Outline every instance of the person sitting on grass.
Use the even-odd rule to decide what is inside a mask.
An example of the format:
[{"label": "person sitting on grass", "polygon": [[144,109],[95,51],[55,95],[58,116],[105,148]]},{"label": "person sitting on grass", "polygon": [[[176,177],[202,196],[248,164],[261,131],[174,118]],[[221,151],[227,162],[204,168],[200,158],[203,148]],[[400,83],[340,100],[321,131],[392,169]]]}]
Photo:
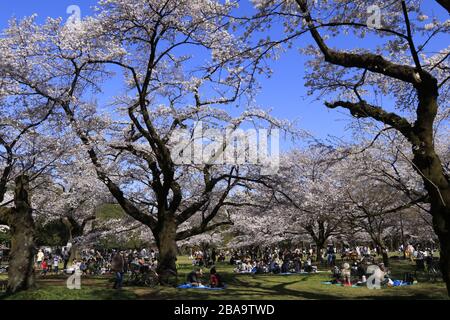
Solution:
[{"label": "person sitting on grass", "polygon": [[210,270],[210,284],[211,288],[223,288],[224,286],[224,285],[221,280],[221,276],[217,273],[215,266],[213,266]]},{"label": "person sitting on grass", "polygon": [[262,274],[266,272],[266,268],[263,261],[257,261],[257,263],[256,268],[254,273],[257,274]]},{"label": "person sitting on grass", "polygon": [[281,273],[289,273],[289,266],[290,264],[288,259],[286,257],[282,263],[281,268]]},{"label": "person sitting on grass", "polygon": [[244,262],[240,262],[234,270],[235,273],[247,273],[251,272],[251,265],[246,265],[248,264]]},{"label": "person sitting on grass", "polygon": [[302,264],[301,260],[299,256],[296,256],[294,259],[294,267],[295,273],[300,273],[302,269]]},{"label": "person sitting on grass", "polygon": [[333,270],[332,271],[332,281],[330,281],[334,284],[335,284],[339,283],[341,276],[341,271],[338,266],[334,266]]},{"label": "person sitting on grass", "polygon": [[258,269],[258,262],[255,260],[252,265],[251,271],[250,272],[254,274],[256,274]]},{"label": "person sitting on grass", "polygon": [[390,278],[390,273],[389,269],[385,267],[384,263],[380,263],[378,266],[380,271],[381,277],[382,275],[381,281],[381,285],[385,285],[392,281]]},{"label": "person sitting on grass", "polygon": [[308,257],[305,263],[304,271],[308,273],[313,272],[313,270],[312,261],[310,257]]},{"label": "person sitting on grass", "polygon": [[272,272],[274,274],[279,274],[281,272],[281,268],[279,264],[276,261],[273,265]]},{"label": "person sitting on grass", "polygon": [[201,268],[196,268],[194,271],[190,272],[187,276],[187,282],[192,285],[194,286],[198,286],[202,285],[200,280],[201,276],[202,278],[203,272]]}]

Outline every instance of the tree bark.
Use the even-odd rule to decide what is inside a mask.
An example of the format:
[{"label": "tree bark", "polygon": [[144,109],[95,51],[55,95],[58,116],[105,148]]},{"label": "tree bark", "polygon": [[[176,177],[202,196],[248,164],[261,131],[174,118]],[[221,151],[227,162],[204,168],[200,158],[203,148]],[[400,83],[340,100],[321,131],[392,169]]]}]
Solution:
[{"label": "tree bark", "polygon": [[321,239],[314,244],[316,244],[317,256],[317,262],[321,263],[321,265],[324,261],[322,254],[322,250],[324,249],[325,245],[324,245],[326,240]]},{"label": "tree bark", "polygon": [[[310,222],[310,223],[303,225],[303,227],[309,234],[314,242],[316,246],[316,261],[322,263],[323,259],[321,253],[321,249],[323,249],[325,244],[329,237],[329,235],[327,231],[326,233],[325,227],[325,223],[324,221],[319,219],[320,220]],[[315,230],[315,225],[317,222],[317,230]]]},{"label": "tree bark", "polygon": [[386,252],[385,248],[382,248],[380,247],[381,252],[384,266],[386,267],[390,267],[388,266],[390,265],[388,252]]},{"label": "tree bark", "polygon": [[13,293],[28,289],[34,286],[34,258],[36,253],[35,238],[35,227],[32,215],[32,211],[29,190],[29,182],[27,176],[19,176],[15,182],[15,207],[11,212],[9,219],[9,224],[11,232],[11,248],[8,272],[8,284],[7,293]]},{"label": "tree bark", "polygon": [[[450,237],[448,232],[446,233],[441,233],[443,234],[438,233],[438,237],[440,242],[440,266],[444,282],[446,283],[448,296],[449,295],[450,297]],[[447,225],[449,225],[448,222],[447,220]]]},{"label": "tree bark", "polygon": [[404,231],[403,220],[403,216],[400,212],[400,217],[401,235],[401,241],[403,249],[402,250],[402,254],[404,259],[406,259],[406,245]]},{"label": "tree bark", "polygon": [[440,260],[442,275],[447,287],[448,294],[450,295],[450,187],[449,178],[443,170],[442,163],[434,148],[434,133],[433,124],[438,108],[437,97],[438,99],[438,87],[436,79],[426,74],[421,75],[423,80],[423,84],[416,88],[418,93],[419,103],[417,110],[417,119],[413,129],[415,135],[420,143],[413,144],[413,162],[422,178],[426,189],[430,198],[430,209],[433,220],[433,227],[439,239],[441,248],[440,255]]},{"label": "tree bark", "polygon": [[426,187],[430,195],[431,201],[431,213],[433,217],[433,227],[438,237],[440,246],[440,266],[444,282],[446,283],[448,295],[450,296],[450,209],[448,204],[450,204],[450,192],[449,188],[439,188],[432,186],[430,182],[428,182]]},{"label": "tree bark", "polygon": [[168,284],[168,280],[172,275],[176,275],[177,271],[176,266],[177,255],[176,232],[177,226],[176,221],[174,216],[169,215],[160,220],[157,229],[154,233],[156,239],[156,243],[159,251],[159,259],[158,263],[157,272],[159,275],[161,284]]}]

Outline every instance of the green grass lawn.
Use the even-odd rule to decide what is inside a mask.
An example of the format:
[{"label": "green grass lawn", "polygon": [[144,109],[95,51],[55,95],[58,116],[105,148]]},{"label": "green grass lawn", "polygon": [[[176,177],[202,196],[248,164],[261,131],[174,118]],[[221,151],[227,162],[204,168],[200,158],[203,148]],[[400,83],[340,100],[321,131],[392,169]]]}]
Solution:
[{"label": "green grass lawn", "polygon": [[[322,281],[328,281],[331,275],[327,272],[310,275],[291,275],[287,276],[267,275],[252,275],[234,274],[230,265],[226,264],[218,264],[217,268],[227,286],[227,290],[217,291],[209,291],[194,289],[182,289],[158,287],[152,289],[143,287],[125,287],[121,290],[112,290],[113,276],[97,277],[82,276],[81,290],[70,290],[66,288],[66,276],[49,276],[45,278],[37,278],[37,288],[32,290],[15,294],[10,296],[0,295],[0,299],[23,299],[27,300],[46,299],[55,300],[68,299],[72,300],[87,299],[93,300],[114,299],[194,299],[198,300],[215,299],[225,300],[230,299],[248,300],[255,299],[279,299],[283,300],[300,299],[447,299],[445,286],[442,282],[430,283],[419,280],[418,285],[372,290],[365,287],[352,288],[321,284]],[[403,272],[415,270],[412,262],[401,260],[392,260],[391,270],[394,278],[401,278]],[[184,281],[186,274],[192,270],[191,262],[185,257],[179,257],[179,274],[180,282]],[[0,275],[0,279],[7,277],[4,275]]]}]

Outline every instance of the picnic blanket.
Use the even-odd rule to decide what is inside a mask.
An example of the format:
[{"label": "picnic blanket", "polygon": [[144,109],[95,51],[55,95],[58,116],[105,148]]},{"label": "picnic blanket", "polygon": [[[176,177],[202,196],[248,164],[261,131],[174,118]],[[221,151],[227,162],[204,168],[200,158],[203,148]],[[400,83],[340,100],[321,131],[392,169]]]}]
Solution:
[{"label": "picnic blanket", "polygon": [[[329,281],[324,281],[326,282],[321,282],[321,284],[329,285],[344,286],[342,283],[333,283]],[[361,287],[359,286],[355,284],[354,284],[350,287],[357,288],[355,287]],[[347,286],[349,287],[351,286]]]},{"label": "picnic blanket", "polygon": [[299,272],[296,273],[294,272],[280,273],[274,275],[310,275],[323,272],[324,271],[320,271],[310,272],[303,271]]},{"label": "picnic blanket", "polygon": [[[392,287],[396,287],[403,286],[413,285],[413,283],[405,282],[401,280],[394,280],[392,284],[391,285]],[[329,281],[321,282],[321,283],[327,285],[331,285],[344,286],[340,283],[333,283]],[[356,284],[355,284],[351,286],[354,287],[361,287]]]},{"label": "picnic blanket", "polygon": [[297,273],[287,272],[285,273],[280,273],[277,275],[295,275],[300,274],[302,273]]},{"label": "picnic blanket", "polygon": [[414,284],[410,282],[406,282],[402,280],[393,280],[392,285],[393,287],[404,286],[412,285]]},{"label": "picnic blanket", "polygon": [[199,285],[201,286],[194,286],[191,284],[182,284],[184,285],[180,285],[176,288],[181,289],[195,289],[212,290],[224,290],[225,288],[226,287],[220,288],[213,288],[209,286]]}]

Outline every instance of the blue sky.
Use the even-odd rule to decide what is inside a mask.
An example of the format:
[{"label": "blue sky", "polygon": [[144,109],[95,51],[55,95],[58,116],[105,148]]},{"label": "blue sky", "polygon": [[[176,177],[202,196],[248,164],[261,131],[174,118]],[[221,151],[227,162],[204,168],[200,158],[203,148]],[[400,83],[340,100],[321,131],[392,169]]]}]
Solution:
[{"label": "blue sky", "polygon": [[[292,120],[296,120],[301,128],[310,131],[317,137],[323,139],[330,135],[340,137],[349,137],[349,133],[345,131],[346,124],[351,117],[345,112],[337,110],[329,110],[320,102],[306,96],[306,90],[303,83],[305,57],[299,54],[295,47],[283,55],[280,60],[271,63],[274,73],[270,80],[261,76],[260,81],[262,89],[257,98],[257,102],[261,107],[273,109],[273,114],[280,118]],[[82,16],[92,14],[91,7],[96,4],[96,0],[18,0],[10,1],[2,0],[0,4],[0,28],[4,28],[11,17],[21,18],[36,13],[40,22],[48,16],[66,18],[70,16],[66,11],[69,5],[78,5],[81,9]],[[121,84],[120,80],[108,82],[108,89],[104,92],[105,98],[115,93]],[[348,45],[353,45],[352,40],[344,36],[337,44]],[[301,41],[302,46],[311,41],[309,36],[305,36]],[[245,2],[242,10],[249,10],[250,4]]]}]

